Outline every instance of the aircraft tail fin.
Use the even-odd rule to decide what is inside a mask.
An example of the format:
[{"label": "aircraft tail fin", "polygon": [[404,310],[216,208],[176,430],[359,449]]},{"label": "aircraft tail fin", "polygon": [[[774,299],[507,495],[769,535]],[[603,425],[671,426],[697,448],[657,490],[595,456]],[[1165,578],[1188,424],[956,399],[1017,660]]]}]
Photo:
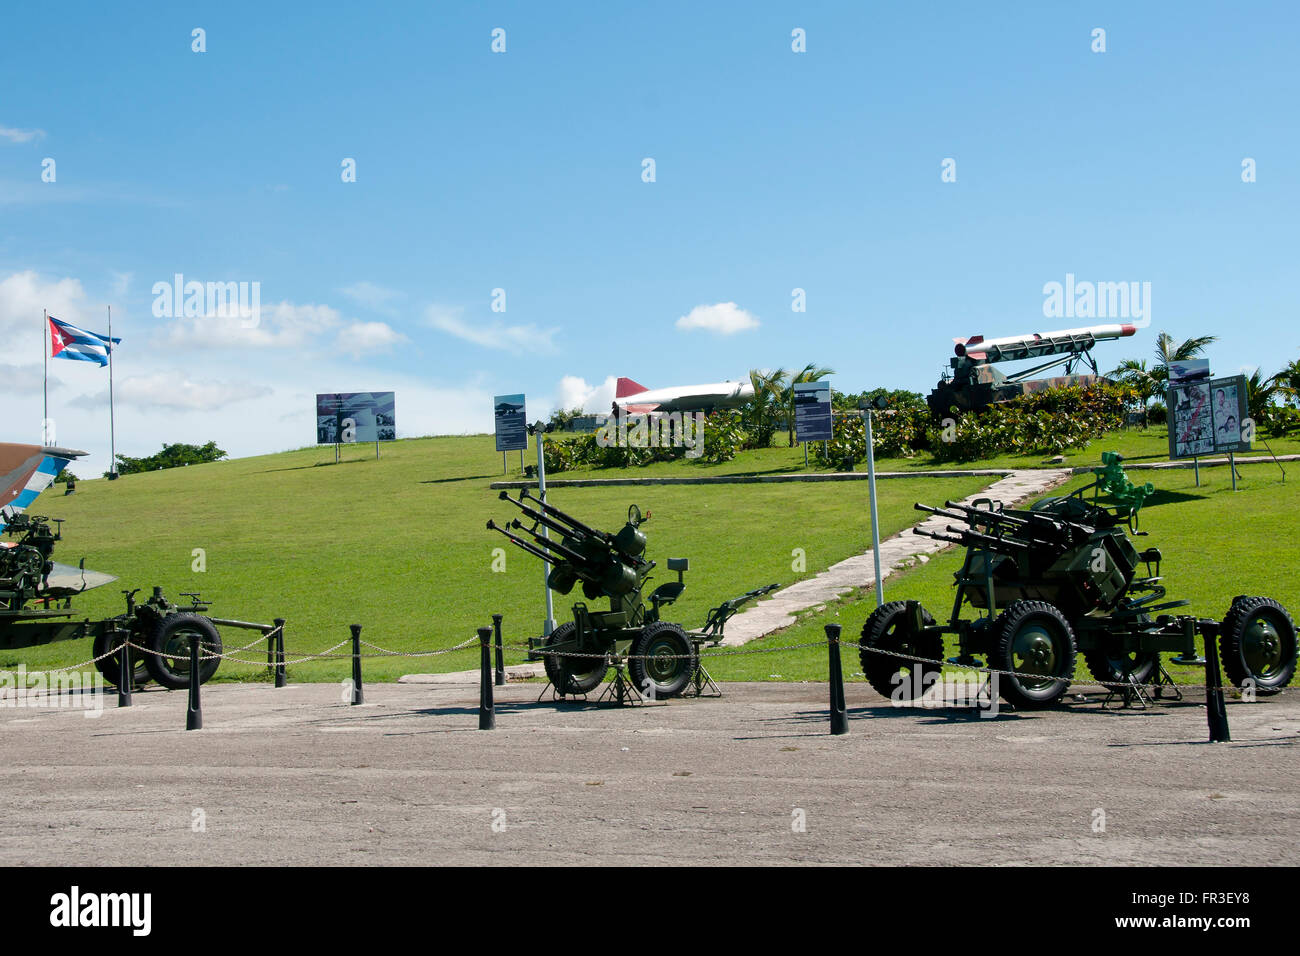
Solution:
[{"label": "aircraft tail fin", "polygon": [[648,391],[646,387],[627,377],[619,377],[617,380],[615,398],[622,398]]},{"label": "aircraft tail fin", "polygon": [[86,452],[58,447],[0,443],[0,527],[5,526],[7,517],[25,511],[40,494],[53,483],[55,478],[73,459],[84,456]]}]

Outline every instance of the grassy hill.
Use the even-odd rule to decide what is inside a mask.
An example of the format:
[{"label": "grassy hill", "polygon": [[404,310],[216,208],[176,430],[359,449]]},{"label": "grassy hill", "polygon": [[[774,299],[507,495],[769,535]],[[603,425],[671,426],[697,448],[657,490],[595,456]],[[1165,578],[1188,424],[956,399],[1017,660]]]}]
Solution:
[{"label": "grassy hill", "polygon": [[[318,448],[79,483],[76,494],[63,498],[55,487],[40,498],[32,511],[67,520],[55,558],[119,575],[120,582],[83,595],[76,607],[90,617],[119,613],[122,588],[161,586],[174,601],[182,591],[199,591],[213,603],[212,614],[250,620],[287,619],[286,643],[289,653],[322,650],[348,637],[348,624],[361,623],[365,640],[407,653],[451,646],[467,639],[496,612],[504,614],[507,641],[518,642],[541,631],[542,565],[484,527],[488,517],[509,518],[516,513],[488,487],[502,473],[491,435],[408,440],[384,445],[382,458],[375,461],[372,446],[352,448],[337,466],[331,448]],[[772,485],[556,489],[550,501],[590,524],[617,531],[631,502],[654,514],[646,529],[659,581],[669,580],[665,558],[685,555],[692,560],[679,618],[690,625],[701,624],[709,606],[767,582],[789,584],[869,546],[865,482]],[[894,480],[879,484],[883,533],[894,533],[913,522],[912,501],[969,495],[990,479],[971,478]],[[367,661],[366,679],[391,679],[403,673],[476,667],[476,651],[433,658]],[[72,642],[0,655],[0,667],[65,666],[90,657],[87,644]],[[690,461],[657,467],[657,473],[695,474],[763,469],[763,452],[720,469],[702,469]],[[305,663],[291,669],[296,680],[343,679],[346,661]],[[225,661],[217,678],[248,678],[265,672]],[[493,548],[507,548],[505,573],[492,572]],[[246,644],[253,635],[229,630],[226,645]],[[573,598],[556,597],[556,617],[564,620]],[[806,571],[792,571],[793,549],[806,553]],[[203,549],[206,571],[194,571],[194,549]],[[510,462],[517,478],[518,454]]]}]

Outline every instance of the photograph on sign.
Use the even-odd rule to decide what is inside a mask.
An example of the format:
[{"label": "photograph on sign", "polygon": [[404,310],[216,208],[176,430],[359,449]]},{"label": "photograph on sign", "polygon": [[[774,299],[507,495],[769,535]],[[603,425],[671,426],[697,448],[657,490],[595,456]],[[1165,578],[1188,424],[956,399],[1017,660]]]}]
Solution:
[{"label": "photograph on sign", "polygon": [[1170,418],[1171,422],[1171,457],[1187,457],[1212,453],[1214,449],[1214,437],[1208,384],[1201,382],[1171,388]]},{"label": "photograph on sign", "polygon": [[359,393],[322,393],[316,395],[317,444],[392,441],[396,439],[395,416],[395,392],[363,392]]},{"label": "photograph on sign", "polygon": [[1241,441],[1241,424],[1238,412],[1237,387],[1235,383],[1228,385],[1220,385],[1213,388],[1212,417],[1214,436],[1216,444],[1235,444]]},{"label": "photograph on sign", "polygon": [[494,431],[496,442],[496,450],[500,452],[527,449],[528,441],[525,398],[523,394],[494,396]]},{"label": "photograph on sign", "polygon": [[1205,359],[1185,359],[1169,363],[1169,383],[1174,384],[1208,379],[1210,375],[1209,361]]}]

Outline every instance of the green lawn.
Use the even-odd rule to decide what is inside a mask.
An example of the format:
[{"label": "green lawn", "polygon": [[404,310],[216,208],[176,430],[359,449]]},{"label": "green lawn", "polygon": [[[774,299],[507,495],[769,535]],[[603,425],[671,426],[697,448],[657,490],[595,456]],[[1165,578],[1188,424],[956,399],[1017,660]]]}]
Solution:
[{"label": "green lawn", "polygon": [[[1235,594],[1270,595],[1295,613],[1300,610],[1300,582],[1296,575],[1300,536],[1300,476],[1293,468],[1290,481],[1284,484],[1275,464],[1242,465],[1238,492],[1233,493],[1227,468],[1204,469],[1201,488],[1195,487],[1193,472],[1181,470],[1134,476],[1152,480],[1158,492],[1141,512],[1141,529],[1150,535],[1138,539],[1139,547],[1159,546],[1165,559],[1161,570],[1171,599],[1185,598],[1192,602],[1188,608],[1175,611],[1221,620]],[[825,647],[769,654],[718,658],[708,663],[715,678],[730,680],[826,680],[827,664]],[[952,548],[931,561],[885,581],[885,600],[918,599],[939,621],[948,619],[954,596],[953,575],[960,567],[962,551]],[[844,640],[857,640],[866,617],[875,606],[874,592],[865,591],[853,598],[803,619],[797,625],[746,647],[779,647],[824,639],[824,624],[840,623]],[[843,660],[846,678],[861,679],[857,652],[845,650]],[[1169,668],[1177,681],[1202,683],[1203,669]],[[1091,478],[1079,475],[1064,487],[1068,490],[1087,484]],[[948,657],[956,653],[955,642],[945,647]],[[1079,677],[1088,674],[1079,660]]]},{"label": "green lawn", "polygon": [[[88,616],[108,616],[122,609],[121,588],[161,585],[174,601],[182,591],[199,591],[213,603],[212,615],[264,621],[285,616],[288,653],[321,650],[347,637],[349,623],[363,624],[363,639],[406,652],[448,647],[466,640],[496,612],[504,614],[507,641],[519,643],[541,630],[542,565],[484,527],[489,516],[501,522],[518,513],[488,488],[502,467],[489,435],[409,440],[385,445],[377,462],[372,447],[350,449],[343,464],[333,465],[333,448],[312,449],[80,483],[76,494],[64,498],[56,487],[39,498],[32,512],[67,519],[56,559],[118,574],[120,582],[86,594],[76,606]],[[787,585],[868,547],[867,485],[855,483],[556,489],[550,501],[588,523],[617,531],[631,502],[654,514],[647,528],[650,557],[659,562],[658,581],[669,580],[666,557],[689,556],[688,588],[675,609],[688,626],[702,623],[708,608],[743,591],[772,582]],[[890,480],[879,486],[883,534],[895,533],[913,522],[912,501],[964,497],[988,483],[988,478]],[[367,660],[366,680],[392,679],[404,673],[476,667],[476,650],[436,658]],[[91,657],[87,641],[0,654],[0,668],[66,666]],[[348,675],[347,661],[311,662],[290,668],[294,680],[336,680]],[[261,669],[224,661],[217,679],[265,675]],[[496,547],[507,548],[505,573],[490,570]],[[556,595],[556,617],[563,620],[573,599]],[[806,571],[792,571],[794,549],[805,551]],[[248,632],[227,631],[227,645],[251,641]],[[194,549],[205,550],[206,571],[194,572]],[[693,463],[678,463],[661,470],[699,474]]]}]

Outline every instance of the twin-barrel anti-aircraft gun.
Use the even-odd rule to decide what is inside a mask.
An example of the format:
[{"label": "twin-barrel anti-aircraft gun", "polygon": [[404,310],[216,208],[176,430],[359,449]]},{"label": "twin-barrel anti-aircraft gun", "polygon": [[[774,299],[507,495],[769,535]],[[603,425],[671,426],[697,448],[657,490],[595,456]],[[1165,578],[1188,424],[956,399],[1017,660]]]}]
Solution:
[{"label": "twin-barrel anti-aircraft gun", "polygon": [[657,563],[645,557],[646,537],[640,527],[652,517],[631,505],[624,525],[616,534],[595,529],[523,490],[516,501],[504,490],[499,497],[517,507],[532,524],[516,518],[502,526],[489,519],[486,528],[500,532],[518,547],[552,566],[547,576],[548,588],[566,596],[580,583],[586,600],[609,599],[609,610],[591,610],[584,601],[572,605],[573,619],[556,627],[549,636],[529,640],[530,660],[542,659],[548,679],[561,696],[584,695],[595,690],[613,667],[620,682],[625,666],[637,693],[652,698],[668,698],[714,686],[700,660],[700,646],[720,643],[725,624],[746,603],[777,588],[776,583],[754,589],[711,609],[703,626],[694,631],[662,619],[662,611],[676,601],[685,589],[683,576],[689,567],[688,558],[668,558],[668,571],[677,573],[677,580],[662,583],[646,596],[643,592]]}]

